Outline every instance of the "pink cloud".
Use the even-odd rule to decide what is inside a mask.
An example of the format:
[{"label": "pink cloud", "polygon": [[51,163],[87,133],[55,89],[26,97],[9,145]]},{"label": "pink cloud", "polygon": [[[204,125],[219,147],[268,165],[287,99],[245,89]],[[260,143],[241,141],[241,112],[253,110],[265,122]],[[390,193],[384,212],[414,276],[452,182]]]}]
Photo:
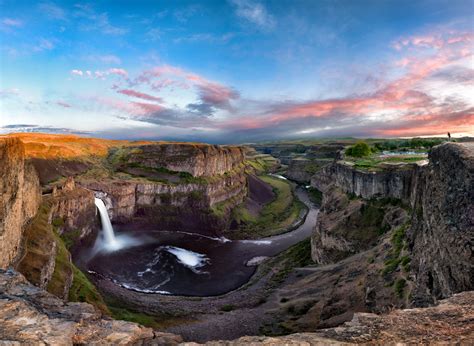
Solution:
[{"label": "pink cloud", "polygon": [[140,92],[130,89],[122,89],[117,91],[118,93],[133,97],[140,98],[146,100],[160,102],[162,101],[162,98],[154,96],[144,93]]},{"label": "pink cloud", "polygon": [[166,109],[162,106],[155,104],[146,103],[138,102],[133,102],[132,104],[137,107],[138,107],[138,111],[134,112],[140,114],[145,115],[151,115],[151,114],[165,110]]},{"label": "pink cloud", "polygon": [[70,73],[73,75],[82,76],[84,75],[82,74],[84,74],[82,70],[73,69],[73,71],[72,69]]},{"label": "pink cloud", "polygon": [[113,74],[125,77],[128,77],[128,72],[125,70],[121,68],[112,68],[107,71],[108,74]]},{"label": "pink cloud", "polygon": [[414,135],[440,133],[449,129],[453,132],[465,132],[474,131],[474,125],[473,112],[461,112],[454,106],[449,103],[441,102],[421,91],[417,90],[431,75],[444,69],[454,62],[469,56],[473,56],[470,36],[460,35],[450,37],[458,37],[463,39],[456,39],[456,45],[447,44],[448,39],[442,41],[434,36],[422,37],[414,37],[406,40],[400,41],[400,45],[414,45],[426,48],[438,47],[437,52],[430,57],[404,57],[395,62],[394,66],[402,66],[407,68],[407,73],[403,76],[388,83],[375,92],[364,96],[303,102],[285,102],[277,104],[260,116],[248,116],[223,121],[218,124],[219,128],[259,129],[275,127],[285,123],[314,118],[327,119],[328,124],[333,119],[345,119],[344,121],[353,122],[352,118],[358,118],[362,121],[368,121],[367,116],[371,114],[397,114],[396,122],[402,124],[398,126],[385,125],[393,128],[385,132],[379,130],[386,135],[403,135],[407,133]]},{"label": "pink cloud", "polygon": [[62,107],[66,108],[70,108],[73,107],[69,104],[65,102],[61,101],[57,101],[56,104]]},{"label": "pink cloud", "polygon": [[174,86],[183,89],[195,88],[200,98],[201,102],[217,107],[229,108],[231,100],[237,99],[239,96],[238,92],[231,88],[216,82],[209,80],[202,76],[185,70],[181,68],[169,65],[164,65],[155,67],[142,73],[131,83],[132,85],[147,84],[154,90],[159,90]]}]

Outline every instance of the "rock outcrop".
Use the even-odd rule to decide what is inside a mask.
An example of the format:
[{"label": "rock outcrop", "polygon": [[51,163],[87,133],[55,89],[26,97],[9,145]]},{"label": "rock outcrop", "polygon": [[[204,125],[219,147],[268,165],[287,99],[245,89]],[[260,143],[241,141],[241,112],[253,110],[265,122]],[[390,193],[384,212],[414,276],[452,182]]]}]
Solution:
[{"label": "rock outcrop", "polygon": [[172,334],[160,333],[134,323],[122,321],[113,320],[104,316],[90,304],[84,303],[66,303],[42,289],[32,285],[19,273],[12,271],[0,271],[0,343],[13,344],[33,344],[66,345],[89,344],[129,344],[152,345],[175,345],[182,341],[180,337]]},{"label": "rock outcrop", "polygon": [[[204,344],[209,346],[268,345],[312,345],[316,346],[335,345],[403,345],[419,344],[470,345],[474,339],[474,325],[472,321],[474,314],[474,291],[457,294],[445,300],[440,301],[438,305],[433,307],[402,310],[394,310],[385,315],[379,315],[368,313],[356,313],[351,321],[345,323],[339,327],[324,329],[309,333],[299,333],[276,337],[254,336],[246,336],[235,340],[211,341]],[[188,346],[200,345],[196,343],[189,342],[182,344]]]},{"label": "rock outcrop", "polygon": [[409,219],[407,211],[403,208],[386,203],[352,198],[333,185],[324,193],[320,211],[311,240],[312,258],[314,262],[320,265],[334,263],[356,253],[367,250],[377,245],[380,237],[385,233],[389,233],[406,223]]},{"label": "rock outcrop", "polygon": [[50,212],[48,218],[48,222],[56,227],[58,234],[70,233],[74,232],[77,240],[85,237],[97,230],[98,226],[96,218],[97,214],[97,209],[94,202],[94,192],[77,185],[72,177],[69,177],[61,189],[56,189],[52,196]]},{"label": "rock outcrop", "polygon": [[172,171],[182,172],[186,172],[195,177],[206,176],[206,177],[218,175],[231,171],[244,162],[244,151],[242,147],[232,146],[219,146],[203,144],[181,143],[165,143],[159,144],[146,145],[132,148],[120,159],[129,164],[138,164],[141,166],[149,168],[165,168]]},{"label": "rock outcrop", "polygon": [[24,144],[18,139],[14,138],[0,138],[0,244],[0,268],[4,268],[10,265],[18,254],[23,231],[26,225],[36,213],[41,200],[41,194],[38,178],[33,166],[25,162]]},{"label": "rock outcrop", "polygon": [[288,178],[297,182],[306,184],[311,181],[311,177],[317,173],[320,169],[331,162],[331,160],[319,159],[295,158],[290,161],[286,174]]},{"label": "rock outcrop", "polygon": [[352,163],[339,160],[323,168],[311,178],[311,185],[321,191],[326,191],[327,187],[333,184],[341,188],[344,192],[368,199],[380,197],[388,197],[395,198],[410,202],[418,173],[420,167],[416,164],[386,165],[381,171],[365,171],[355,168]]},{"label": "rock outcrop", "polygon": [[81,240],[99,228],[96,215],[96,209],[93,192],[76,186],[73,179],[69,178],[61,189],[54,189],[53,194],[44,196],[37,214],[26,227],[23,237],[23,251],[15,266],[30,282],[64,299],[68,298],[69,291],[73,282],[73,271],[70,253],[67,248],[79,244]]},{"label": "rock outcrop", "polygon": [[457,292],[474,289],[474,258],[473,254],[474,242],[474,143],[447,143],[433,148],[429,154],[430,165],[425,166],[420,174],[414,195],[412,227],[407,232],[410,242],[410,249],[413,254],[412,266],[416,276],[416,285],[413,295],[413,304],[418,305],[423,305],[437,299],[445,298]]}]

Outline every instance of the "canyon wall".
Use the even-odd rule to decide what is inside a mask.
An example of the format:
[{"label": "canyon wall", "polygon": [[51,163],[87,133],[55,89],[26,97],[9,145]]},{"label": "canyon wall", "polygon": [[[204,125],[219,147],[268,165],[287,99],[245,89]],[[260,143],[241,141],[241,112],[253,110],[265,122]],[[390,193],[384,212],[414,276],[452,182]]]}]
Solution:
[{"label": "canyon wall", "polygon": [[312,256],[314,261],[321,264],[334,263],[355,252],[368,250],[373,245],[367,237],[372,233],[375,239],[388,242],[389,238],[379,237],[360,221],[361,206],[377,203],[384,211],[382,215],[375,209],[366,215],[366,221],[374,221],[379,217],[379,235],[389,234],[391,238],[382,269],[387,274],[384,280],[397,273],[404,274],[400,279],[407,280],[407,289],[411,290],[409,305],[425,305],[458,292],[474,289],[474,266],[473,255],[474,233],[474,143],[446,143],[433,148],[429,155],[429,163],[423,166],[407,165],[372,173],[358,170],[344,163],[338,162],[324,168],[312,178],[312,185],[324,192],[323,204],[312,238]]},{"label": "canyon wall", "polygon": [[413,300],[416,305],[423,305],[437,299],[445,298],[457,292],[474,289],[474,258],[473,254],[474,242],[474,143],[447,143],[433,148],[429,154],[430,163],[422,171],[415,191],[416,195],[413,211],[412,227],[408,230],[409,244],[413,256],[411,265],[416,275],[416,286],[413,293]]},{"label": "canyon wall", "polygon": [[311,178],[311,185],[319,190],[324,192],[333,183],[345,192],[362,198],[387,197],[395,198],[410,202],[413,190],[416,183],[416,179],[418,174],[419,166],[415,164],[391,165],[386,165],[382,170],[374,172],[364,171],[357,169],[347,162],[341,161],[337,161],[323,168],[315,175]]},{"label": "canyon wall", "polygon": [[244,152],[243,148],[235,146],[219,146],[203,144],[181,143],[166,143],[162,144],[154,144],[135,147],[122,157],[122,161],[133,164],[134,163],[144,167],[153,168],[158,168],[163,167],[172,171],[186,172],[195,177],[206,176],[206,177],[218,175],[231,171],[241,164],[244,159]]},{"label": "canyon wall", "polygon": [[73,268],[69,249],[81,243],[84,238],[99,229],[96,207],[94,201],[94,193],[81,187],[76,186],[73,179],[69,178],[62,187],[55,187],[52,194],[43,195],[42,202],[36,215],[28,224],[23,235],[24,248],[20,257],[15,266],[30,282],[50,292],[63,299],[67,299],[74,279]]},{"label": "canyon wall", "polygon": [[58,234],[70,233],[74,232],[79,240],[98,230],[97,215],[97,210],[94,199],[95,197],[93,191],[77,186],[73,178],[69,177],[62,188],[55,188],[52,193],[51,200],[51,207],[48,219],[48,222],[56,227]]},{"label": "canyon wall", "polygon": [[168,184],[149,182],[113,181],[88,182],[83,184],[89,189],[106,193],[104,198],[111,220],[115,222],[125,223],[140,219],[160,228],[176,228],[181,227],[198,232],[207,227],[209,231],[221,229],[226,226],[225,217],[218,220],[210,213],[211,209],[221,205],[229,211],[233,207],[241,203],[247,194],[247,188],[246,177],[242,170],[228,175],[215,176],[208,183]]},{"label": "canyon wall", "polygon": [[81,185],[100,194],[107,207],[111,221],[119,223],[138,222],[147,224],[159,229],[178,229],[200,232],[206,228],[211,231],[225,228],[231,208],[242,202],[247,192],[243,147],[224,147],[202,144],[170,143],[159,143],[155,144],[111,150],[108,161],[119,172],[125,173],[134,178],[126,178],[114,176],[109,179],[94,180],[88,179],[81,180]]},{"label": "canyon wall", "polygon": [[333,161],[326,159],[315,159],[299,158],[295,158],[290,160],[286,175],[288,178],[297,182],[306,184],[310,182],[312,177],[323,167],[331,163]]},{"label": "canyon wall", "polygon": [[38,177],[32,165],[25,162],[25,156],[24,145],[19,139],[13,138],[1,138],[0,143],[0,249],[0,268],[4,268],[10,265],[18,254],[23,231],[26,225],[36,213],[41,200],[41,194]]}]

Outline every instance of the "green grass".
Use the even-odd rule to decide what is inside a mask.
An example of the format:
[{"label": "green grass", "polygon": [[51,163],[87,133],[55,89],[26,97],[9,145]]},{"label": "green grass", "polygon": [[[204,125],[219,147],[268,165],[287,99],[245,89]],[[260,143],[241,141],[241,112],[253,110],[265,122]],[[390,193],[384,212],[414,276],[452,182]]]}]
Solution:
[{"label": "green grass", "polygon": [[80,230],[73,230],[75,231],[71,231],[63,232],[60,236],[64,244],[68,250],[71,249],[74,244],[76,244],[78,239],[80,238],[81,232]]},{"label": "green grass", "polygon": [[155,315],[149,314],[145,312],[139,312],[132,309],[122,302],[109,296],[106,301],[107,305],[112,317],[117,320],[122,320],[137,323],[144,326],[160,330],[165,328],[194,322],[191,318],[184,316],[175,316],[168,314],[159,313]]},{"label": "green grass", "polygon": [[402,251],[406,244],[405,237],[406,239],[406,231],[408,228],[408,224],[405,224],[396,229],[393,233],[391,239],[391,249],[389,253],[388,259],[384,263],[384,267],[382,271],[382,275],[386,275],[392,273],[397,270],[401,264],[403,268],[407,273],[410,268],[410,262],[411,260],[408,255],[400,257]]},{"label": "green grass", "polygon": [[291,187],[285,180],[269,176],[263,176],[259,178],[273,187],[273,189],[277,197],[270,203],[263,208],[262,212],[262,216],[273,216],[278,215],[284,212],[291,204],[293,200],[293,195]]},{"label": "green grass", "polygon": [[157,329],[161,328],[162,326],[159,319],[153,316],[144,313],[131,311],[125,308],[115,307],[109,307],[111,313],[114,319],[123,320],[140,324],[149,327]]},{"label": "green grass", "polygon": [[271,263],[266,264],[272,267],[268,269],[273,271],[273,274],[269,282],[270,286],[275,287],[282,283],[294,268],[307,266],[313,263],[311,256],[311,243],[309,238],[294,245],[285,251],[278,255],[276,257]]},{"label": "green grass", "polygon": [[49,283],[48,282],[47,291],[56,295],[56,296],[63,297],[65,289],[66,284],[73,274],[72,265],[69,252],[61,239],[56,233],[55,235],[55,239],[57,246],[57,252],[55,260],[55,266],[53,274]]},{"label": "green grass", "polygon": [[381,169],[380,164],[385,163],[412,163],[427,159],[426,156],[397,156],[382,158],[376,155],[374,155],[369,157],[361,159],[351,157],[347,157],[346,160],[353,162],[355,167],[359,169],[366,170],[376,170]]},{"label": "green grass", "polygon": [[76,266],[72,264],[73,276],[74,274],[73,282],[71,288],[69,292],[69,301],[78,302],[86,302],[95,306],[104,313],[109,314],[110,316],[111,311],[109,310],[102,297],[96,288],[82,272]]},{"label": "green grass", "polygon": [[239,225],[239,230],[233,231],[229,236],[233,238],[258,238],[265,237],[281,233],[287,231],[296,221],[305,207],[302,202],[294,198],[292,188],[289,182],[281,179],[269,176],[261,176],[260,179],[272,186],[273,190],[275,194],[275,198],[269,203],[263,207],[258,216],[254,216],[245,208],[245,204],[240,205],[238,208],[234,209],[233,215],[234,219]]}]

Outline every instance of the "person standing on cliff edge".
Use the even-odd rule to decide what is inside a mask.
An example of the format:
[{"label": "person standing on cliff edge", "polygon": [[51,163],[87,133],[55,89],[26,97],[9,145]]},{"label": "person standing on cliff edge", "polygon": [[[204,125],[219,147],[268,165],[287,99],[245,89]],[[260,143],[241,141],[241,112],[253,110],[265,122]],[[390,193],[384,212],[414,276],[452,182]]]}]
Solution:
[{"label": "person standing on cliff edge", "polygon": [[446,133],[448,134],[448,141],[451,141],[451,136],[450,132]]}]

